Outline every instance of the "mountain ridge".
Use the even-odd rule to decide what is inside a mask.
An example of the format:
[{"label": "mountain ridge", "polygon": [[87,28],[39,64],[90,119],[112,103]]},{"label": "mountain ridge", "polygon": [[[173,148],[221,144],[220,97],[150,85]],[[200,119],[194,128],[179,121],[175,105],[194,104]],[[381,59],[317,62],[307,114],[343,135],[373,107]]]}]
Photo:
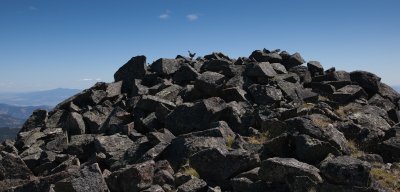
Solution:
[{"label": "mountain ridge", "polygon": [[42,105],[50,106],[54,106],[60,102],[77,93],[82,90],[78,89],[58,88],[55,89],[39,91],[25,92],[8,92],[0,93],[0,103],[2,103],[17,106],[44,106]]}]

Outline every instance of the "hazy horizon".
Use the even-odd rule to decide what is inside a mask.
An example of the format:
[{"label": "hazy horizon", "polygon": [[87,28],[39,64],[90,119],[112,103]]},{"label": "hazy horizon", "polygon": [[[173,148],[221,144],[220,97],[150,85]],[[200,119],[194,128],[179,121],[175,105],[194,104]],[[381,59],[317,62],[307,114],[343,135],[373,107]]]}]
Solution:
[{"label": "hazy horizon", "polygon": [[210,0],[192,1],[173,0],[169,1],[130,1],[124,0],[113,2],[104,0],[94,1],[52,1],[48,0],[16,1],[0,1],[0,54],[0,92],[25,92],[58,88],[72,88],[83,89],[88,88],[98,81],[111,82],[115,71],[133,56],[146,54],[148,64],[160,57],[173,58],[177,55],[187,55],[187,50],[195,51],[199,57],[217,50],[223,52],[231,57],[249,56],[254,49],[282,49],[291,53],[299,52],[306,61],[315,60],[320,61],[326,69],[332,67],[345,71],[362,70],[373,72],[381,77],[383,82],[393,86],[400,85],[400,79],[397,74],[397,56],[400,51],[400,13],[398,9],[400,1],[390,0],[319,1],[315,0],[293,1],[286,0],[280,1],[214,1]]}]

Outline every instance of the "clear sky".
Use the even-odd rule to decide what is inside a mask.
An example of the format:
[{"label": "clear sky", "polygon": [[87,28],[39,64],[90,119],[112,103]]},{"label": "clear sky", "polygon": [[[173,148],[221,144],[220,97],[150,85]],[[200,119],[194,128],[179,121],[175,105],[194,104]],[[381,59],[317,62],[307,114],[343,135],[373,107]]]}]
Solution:
[{"label": "clear sky", "polygon": [[357,69],[371,71],[382,77],[383,81],[391,85],[400,85],[400,0],[257,0],[253,1],[237,0],[145,0],[139,1],[125,0],[0,0],[0,92],[42,90],[60,87],[67,88],[86,88],[98,81],[111,82],[115,71],[133,56],[145,54],[149,63],[160,57],[173,58],[178,54],[187,54],[188,49],[200,55],[204,55],[214,51],[221,51],[232,57],[249,56],[253,50],[262,48],[273,49],[279,48],[293,53],[299,51],[306,60],[319,60],[326,68],[334,66],[338,69],[350,71]]}]

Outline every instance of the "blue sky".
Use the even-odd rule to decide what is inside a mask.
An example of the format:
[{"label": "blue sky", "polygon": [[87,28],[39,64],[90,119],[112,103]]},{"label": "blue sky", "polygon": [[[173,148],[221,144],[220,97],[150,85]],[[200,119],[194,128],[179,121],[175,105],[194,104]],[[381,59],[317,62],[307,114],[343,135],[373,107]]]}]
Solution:
[{"label": "blue sky", "polygon": [[310,0],[259,0],[255,1],[235,0],[224,1],[208,0],[151,0],[135,1],[121,0],[115,1],[104,0],[0,0],[0,92],[43,90],[60,87],[69,88],[86,88],[98,81],[111,82],[115,71],[134,55],[147,55],[149,63],[160,57],[173,58],[178,54],[187,54],[188,49],[200,55],[204,55],[214,51],[221,51],[232,57],[249,56],[253,50],[262,48],[273,49],[279,48],[293,53],[299,51],[306,60],[319,60],[326,68],[334,66],[338,69],[349,71],[358,69],[371,71],[382,77],[383,81],[391,85],[400,85],[399,71],[400,37],[400,0],[336,0],[332,1]]}]

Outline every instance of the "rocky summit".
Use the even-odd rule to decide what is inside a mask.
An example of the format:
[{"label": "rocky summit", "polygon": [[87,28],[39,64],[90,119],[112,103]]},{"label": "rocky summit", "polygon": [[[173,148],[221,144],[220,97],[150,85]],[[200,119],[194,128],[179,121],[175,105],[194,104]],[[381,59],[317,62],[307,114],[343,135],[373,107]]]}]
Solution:
[{"label": "rocky summit", "polygon": [[111,83],[98,83],[59,104],[51,111],[37,110],[24,124],[15,141],[7,140],[0,145],[0,191],[15,192],[157,192],[278,191],[312,192],[319,191],[360,191],[365,192],[400,191],[400,95],[373,73],[362,71],[345,72],[334,68],[326,69],[317,61],[306,62],[299,53],[291,54],[285,51],[264,49],[254,51],[250,56],[233,59],[222,53],[214,53],[194,59],[178,55],[175,59],[161,58],[148,65],[145,55],[133,57],[114,74],[115,81]]}]

